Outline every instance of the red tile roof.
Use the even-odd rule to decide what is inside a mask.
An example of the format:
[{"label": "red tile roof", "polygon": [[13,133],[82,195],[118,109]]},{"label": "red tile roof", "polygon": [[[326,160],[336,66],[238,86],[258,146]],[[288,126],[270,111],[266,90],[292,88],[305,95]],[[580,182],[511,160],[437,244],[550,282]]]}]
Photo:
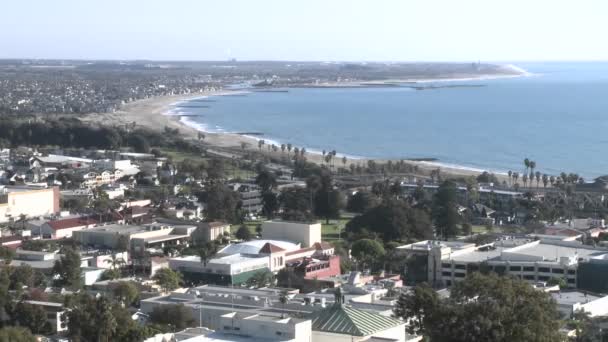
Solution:
[{"label": "red tile roof", "polygon": [[284,249],[280,247],[270,243],[266,243],[260,250],[259,253],[262,254],[269,254],[284,251]]},{"label": "red tile roof", "polygon": [[48,222],[49,226],[54,230],[68,229],[73,228],[84,226],[97,224],[99,222],[95,219],[90,217],[77,217],[75,218],[61,219]]}]

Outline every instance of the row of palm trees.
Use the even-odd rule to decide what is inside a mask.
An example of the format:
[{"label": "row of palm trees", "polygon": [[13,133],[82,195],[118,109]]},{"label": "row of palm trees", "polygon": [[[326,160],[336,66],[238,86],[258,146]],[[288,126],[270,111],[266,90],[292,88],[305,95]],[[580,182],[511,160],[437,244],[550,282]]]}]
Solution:
[{"label": "row of palm trees", "polygon": [[[546,174],[542,174],[538,171],[534,171],[536,167],[536,162],[529,159],[525,157],[524,162],[525,170],[521,176],[524,187],[533,186],[534,180],[536,183],[536,187],[539,188],[541,181],[545,189],[550,184],[553,188],[564,184],[579,184],[584,182],[584,179],[575,173],[568,173],[563,172],[558,176],[550,176]],[[520,177],[519,172],[514,172],[509,169],[508,174],[509,182],[518,186],[517,182]]]}]

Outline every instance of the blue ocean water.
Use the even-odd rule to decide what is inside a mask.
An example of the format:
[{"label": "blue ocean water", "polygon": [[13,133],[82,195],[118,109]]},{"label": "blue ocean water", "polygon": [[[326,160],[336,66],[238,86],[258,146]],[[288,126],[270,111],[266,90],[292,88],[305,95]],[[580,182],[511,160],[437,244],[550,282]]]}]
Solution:
[{"label": "blue ocean water", "polygon": [[310,150],[332,150],[349,155],[379,158],[437,158],[439,162],[502,172],[509,170],[522,172],[524,157],[536,161],[538,171],[545,173],[576,172],[588,179],[608,173],[608,159],[605,154],[608,148],[608,63],[522,63],[517,65],[535,75],[521,78],[451,82],[451,84],[484,85],[483,87],[462,87],[425,90],[414,90],[407,87],[346,89],[342,88],[322,89],[291,89],[287,92],[258,92],[240,96],[214,97],[215,102],[208,102],[209,108],[179,108],[181,112],[202,114],[202,116],[188,119],[196,121],[210,131],[245,132],[262,132],[264,139],[306,148]]}]

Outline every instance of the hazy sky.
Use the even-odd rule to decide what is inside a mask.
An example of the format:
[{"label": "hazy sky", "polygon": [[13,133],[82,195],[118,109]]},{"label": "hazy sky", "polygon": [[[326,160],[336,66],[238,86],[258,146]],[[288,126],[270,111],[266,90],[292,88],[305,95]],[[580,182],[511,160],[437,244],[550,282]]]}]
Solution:
[{"label": "hazy sky", "polygon": [[529,60],[608,60],[608,0],[365,0],[189,0],[3,0],[0,12],[0,58],[158,59],[169,60],[223,60],[233,57],[238,59],[307,60],[393,60],[397,61],[450,60],[514,61]]}]

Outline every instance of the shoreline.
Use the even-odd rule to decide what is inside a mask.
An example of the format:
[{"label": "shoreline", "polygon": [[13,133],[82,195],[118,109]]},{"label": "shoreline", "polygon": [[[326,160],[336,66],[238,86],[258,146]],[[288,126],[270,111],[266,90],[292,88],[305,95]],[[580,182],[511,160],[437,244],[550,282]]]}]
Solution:
[{"label": "shoreline", "polygon": [[[197,140],[200,132],[205,134],[204,143],[213,147],[232,150],[242,150],[242,144],[246,144],[246,150],[260,152],[264,154],[279,157],[286,156],[280,150],[275,152],[268,148],[272,143],[280,147],[281,142],[276,141],[271,138],[266,139],[229,132],[223,132],[211,131],[202,123],[194,121],[188,117],[179,115],[176,107],[191,100],[217,96],[232,96],[250,92],[246,90],[221,90],[188,94],[165,96],[151,98],[134,101],[126,104],[119,110],[113,113],[92,114],[85,116],[82,120],[104,124],[109,122],[115,125],[122,125],[134,122],[138,125],[157,131],[162,131],[166,127],[179,130],[182,135],[191,140]],[[427,175],[433,170],[440,169],[442,173],[453,177],[466,176],[476,176],[485,171],[495,174],[501,181],[507,179],[506,171],[501,171],[470,166],[445,163],[439,160],[435,161],[419,161],[404,159],[393,159],[373,158],[337,153],[336,160],[347,156],[347,163],[344,167],[348,168],[349,164],[366,165],[368,161],[372,160],[378,163],[385,163],[389,160],[396,161],[404,160],[408,164],[417,166],[420,173]],[[483,75],[479,77],[430,79],[399,80],[400,83],[463,82],[532,76],[528,73],[520,75]],[[324,162],[322,152],[306,148],[306,160],[320,165]],[[348,88],[353,87],[352,83],[346,82],[330,86]],[[265,140],[266,144],[262,149],[258,149],[258,140]],[[361,89],[371,82],[358,82]],[[374,82],[387,83],[394,83],[394,79]],[[301,148],[301,146],[293,145],[295,147]]]}]

